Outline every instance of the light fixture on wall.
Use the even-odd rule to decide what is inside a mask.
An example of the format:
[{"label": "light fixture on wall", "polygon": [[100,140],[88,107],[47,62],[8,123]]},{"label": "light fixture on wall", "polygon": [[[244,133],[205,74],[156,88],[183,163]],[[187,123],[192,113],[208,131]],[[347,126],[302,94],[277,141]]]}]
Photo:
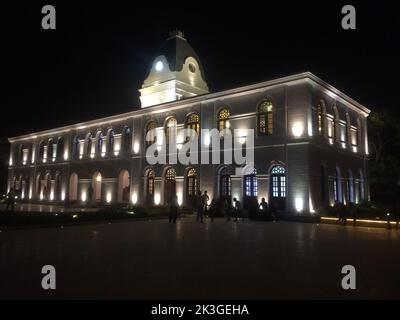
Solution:
[{"label": "light fixture on wall", "polygon": [[299,122],[295,122],[292,127],[292,130],[293,136],[297,137],[297,138],[302,136],[302,135],[304,131],[304,127],[303,123]]},{"label": "light fixture on wall", "polygon": [[138,199],[137,193],[135,191],[132,195],[132,196],[131,200],[132,204],[136,204]]},{"label": "light fixture on wall", "polygon": [[64,160],[67,161],[69,156],[69,155],[68,151],[65,151],[64,154]]},{"label": "light fixture on wall", "polygon": [[65,191],[62,191],[61,198],[62,201],[65,201],[66,197],[66,195]]},{"label": "light fixture on wall", "polygon": [[204,145],[209,146],[210,146],[211,142],[211,139],[210,134],[206,133],[208,134],[205,134],[204,139]]},{"label": "light fixture on wall", "polygon": [[87,199],[87,195],[85,191],[83,191],[81,197],[82,202],[86,202]]},{"label": "light fixture on wall", "polygon": [[154,201],[155,205],[159,205],[161,201],[160,194],[158,193],[156,193],[154,197]]},{"label": "light fixture on wall", "polygon": [[301,197],[297,197],[296,199],[295,197],[295,208],[298,213],[302,212],[304,208],[304,202],[302,198]]},{"label": "light fixture on wall", "polygon": [[246,136],[242,136],[238,138],[238,142],[243,145],[243,144],[247,143],[246,142],[247,137]]},{"label": "light fixture on wall", "polygon": [[112,195],[111,192],[108,192],[106,196],[106,199],[107,203],[111,203],[112,199]]},{"label": "light fixture on wall", "polygon": [[50,196],[50,200],[53,201],[54,199],[54,191],[51,191]]},{"label": "light fixture on wall", "polygon": [[140,150],[140,144],[137,142],[135,142],[133,146],[133,150],[135,154],[138,154]]},{"label": "light fixture on wall", "polygon": [[178,205],[181,206],[183,202],[182,192],[178,192],[177,194],[178,200]]}]

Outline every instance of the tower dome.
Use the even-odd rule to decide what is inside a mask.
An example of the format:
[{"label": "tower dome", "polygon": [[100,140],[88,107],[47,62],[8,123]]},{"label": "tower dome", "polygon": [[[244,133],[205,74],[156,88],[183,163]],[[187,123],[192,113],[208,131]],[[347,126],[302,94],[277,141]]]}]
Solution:
[{"label": "tower dome", "polygon": [[167,102],[175,101],[180,99],[208,93],[209,91],[205,79],[203,66],[198,56],[186,39],[181,31],[173,31],[160,50],[157,57],[153,61],[151,69],[140,90],[140,99],[142,108]]}]

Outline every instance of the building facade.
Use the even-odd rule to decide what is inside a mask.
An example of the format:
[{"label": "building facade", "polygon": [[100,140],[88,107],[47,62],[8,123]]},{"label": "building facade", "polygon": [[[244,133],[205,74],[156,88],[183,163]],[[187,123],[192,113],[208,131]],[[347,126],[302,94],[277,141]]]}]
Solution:
[{"label": "building facade", "polygon": [[[211,198],[265,199],[268,203],[287,215],[315,215],[320,207],[332,205],[336,202],[347,203],[358,203],[369,199],[369,190],[367,164],[368,152],[367,121],[369,110],[311,73],[304,73],[216,93],[209,93],[202,63],[181,32],[176,32],[168,38],[164,47],[154,61],[140,91],[141,110],[8,139],[11,145],[8,186],[17,192],[20,201],[32,203],[50,203],[81,206],[119,204],[152,205],[165,205],[171,194],[177,193],[180,206],[190,206],[197,190],[207,190]],[[146,134],[153,130],[167,134],[176,133],[185,128],[196,129],[199,146],[211,147],[207,137],[202,135],[200,129],[254,129],[254,164],[250,167],[233,163],[205,164],[149,164],[146,154],[147,149],[158,137],[151,137],[146,142]],[[225,151],[221,143],[221,160]],[[242,137],[242,144],[246,144],[246,137]]]}]

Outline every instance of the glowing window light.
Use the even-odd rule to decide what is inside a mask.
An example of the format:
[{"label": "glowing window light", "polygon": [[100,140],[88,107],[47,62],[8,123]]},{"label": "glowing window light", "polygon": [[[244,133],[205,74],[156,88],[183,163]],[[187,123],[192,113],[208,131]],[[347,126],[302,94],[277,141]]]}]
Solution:
[{"label": "glowing window light", "polygon": [[230,127],[230,122],[228,119],[226,122],[226,128],[229,129]]}]

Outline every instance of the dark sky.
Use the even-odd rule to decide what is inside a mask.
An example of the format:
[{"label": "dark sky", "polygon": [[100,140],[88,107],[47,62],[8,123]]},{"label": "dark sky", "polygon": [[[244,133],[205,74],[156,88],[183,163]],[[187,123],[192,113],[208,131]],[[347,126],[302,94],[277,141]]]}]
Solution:
[{"label": "dark sky", "polygon": [[[172,29],[181,28],[204,64],[209,87],[213,92],[309,70],[373,110],[398,107],[400,56],[400,13],[394,8],[394,1],[364,1],[360,3],[337,1],[297,1],[273,1],[210,2],[197,1],[194,7],[173,0],[164,5],[149,1],[147,8],[133,1],[88,2],[84,1],[32,1],[1,4],[2,96],[0,136],[13,136],[125,112],[139,108],[138,90],[159,47]],[[357,31],[346,31],[341,28],[341,6],[353,3],[357,10]],[[46,4],[53,4],[57,11],[57,31],[46,31],[41,28],[41,7]]]}]

